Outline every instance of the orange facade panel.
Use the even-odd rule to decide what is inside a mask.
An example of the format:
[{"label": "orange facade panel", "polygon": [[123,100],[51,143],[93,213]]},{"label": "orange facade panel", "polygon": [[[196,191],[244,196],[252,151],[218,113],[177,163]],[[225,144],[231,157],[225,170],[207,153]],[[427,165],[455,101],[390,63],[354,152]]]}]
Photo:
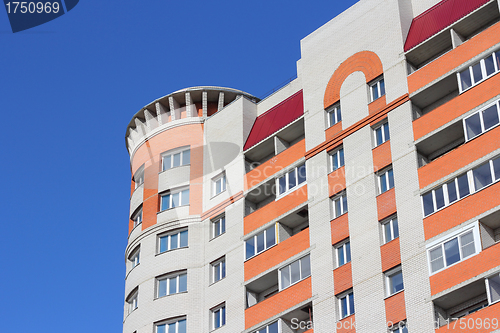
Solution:
[{"label": "orange facade panel", "polygon": [[498,315],[500,312],[500,302],[499,302],[464,317],[460,318],[460,320],[454,321],[435,330],[435,333],[446,333],[450,332],[457,333],[483,333],[496,332],[499,327],[499,322]]},{"label": "orange facade panel", "polygon": [[395,189],[393,188],[377,196],[377,203],[378,219],[381,220],[386,218],[393,214],[398,210],[396,208]]},{"label": "orange facade panel", "polygon": [[351,262],[343,265],[333,270],[334,282],[334,294],[336,295],[345,291],[353,287],[352,278],[352,271]]},{"label": "orange facade panel", "polygon": [[250,214],[244,218],[244,233],[245,235],[274,219],[277,218],[298,206],[308,201],[307,194],[307,185],[305,185],[278,200],[272,202]]},{"label": "orange facade panel", "polygon": [[476,276],[500,265],[500,244],[497,244],[488,248],[476,255],[444,270],[435,274],[430,277],[431,294],[434,295]]},{"label": "orange facade panel", "polygon": [[344,190],[345,190],[346,186],[345,173],[345,167],[342,167],[332,172],[328,175],[328,179],[329,195],[330,197]]},{"label": "orange facade panel", "polygon": [[385,304],[386,320],[389,327],[394,325],[395,326],[400,322],[406,319],[405,299],[404,295],[404,291],[403,291],[396,294],[385,299]]},{"label": "orange facade panel", "polygon": [[498,88],[500,85],[500,75],[496,74],[474,87],[464,92],[451,100],[419,118],[413,122],[414,139],[417,140],[427,134],[437,129],[460,116],[470,110],[490,100],[498,95]]},{"label": "orange facade panel", "polygon": [[408,78],[408,86],[410,94],[425,86],[433,81],[451,71],[465,62],[500,42],[500,23],[496,23],[484,31],[452,50],[413,73]]},{"label": "orange facade panel", "polygon": [[245,189],[249,189],[257,185],[263,181],[300,159],[304,157],[305,153],[305,138],[297,143],[252,170],[246,174],[245,181]]},{"label": "orange facade panel", "polygon": [[390,144],[390,140],[389,140],[378,146],[372,150],[373,159],[374,171],[376,172],[386,167],[392,163],[392,160]]},{"label": "orange facade panel", "polygon": [[386,101],[386,95],[383,95],[383,96],[368,104],[369,114],[373,114],[378,112],[385,108],[387,104]]},{"label": "orange facade panel", "polygon": [[354,314],[341,320],[337,322],[336,323],[336,332],[339,333],[354,333],[356,332],[355,327],[355,316]]},{"label": "orange facade panel", "polygon": [[419,183],[421,189],[450,174],[455,171],[464,167],[482,157],[494,151],[499,148],[500,136],[500,127],[497,127],[477,137],[463,145],[426,165],[418,169]]},{"label": "orange facade panel", "polygon": [[330,139],[334,137],[342,131],[342,123],[341,121],[339,122],[325,130],[325,134],[326,140]]},{"label": "orange facade panel", "polygon": [[349,237],[348,212],[331,221],[332,244],[333,245]]},{"label": "orange facade panel", "polygon": [[275,246],[265,251],[250,259],[244,263],[245,275],[245,281],[246,281],[263,272],[279,264],[285,260],[305,250],[310,247],[309,234],[309,228],[305,229],[297,234],[279,243]]},{"label": "orange facade panel", "polygon": [[500,205],[500,196],[497,194],[500,193],[500,181],[478,192],[462,199],[443,209],[423,219],[425,238],[427,240],[475,217],[482,213],[487,211]]},{"label": "orange facade panel", "polygon": [[399,238],[397,238],[381,246],[380,250],[381,250],[382,271],[384,272],[396,266],[401,264],[400,246],[400,242]]},{"label": "orange facade panel", "polygon": [[312,297],[311,281],[311,277],[303,280],[253,306],[246,309],[245,312],[245,329],[252,327],[298,304],[307,300]]}]

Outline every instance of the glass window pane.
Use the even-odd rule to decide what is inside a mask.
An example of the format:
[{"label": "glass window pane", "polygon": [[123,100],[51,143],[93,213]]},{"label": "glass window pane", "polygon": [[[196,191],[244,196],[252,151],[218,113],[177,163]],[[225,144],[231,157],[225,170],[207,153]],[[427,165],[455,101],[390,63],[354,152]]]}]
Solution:
[{"label": "glass window pane", "polygon": [[222,307],[221,312],[222,310],[221,317],[222,326],[225,325],[225,320],[226,316],[225,314],[226,310],[225,312],[225,307],[226,306]]},{"label": "glass window pane", "polygon": [[486,71],[487,76],[488,76],[492,75],[495,71],[495,67],[493,55],[492,55],[484,60],[485,63]]},{"label": "glass window pane", "polygon": [[341,198],[339,198],[334,201],[335,215],[335,217],[337,217],[341,215],[342,214],[341,211]]},{"label": "glass window pane", "polygon": [[392,239],[391,227],[391,223],[387,223],[383,225],[384,230],[385,240],[387,242],[391,241],[393,238]]},{"label": "glass window pane", "polygon": [[168,325],[168,333],[176,333],[176,323],[172,323]]},{"label": "glass window pane", "polygon": [[379,177],[380,179],[380,192],[383,193],[387,191],[387,178],[386,180],[387,174],[385,173]]},{"label": "glass window pane", "polygon": [[395,218],[392,223],[393,223],[394,238],[395,238],[399,237],[399,233],[398,220],[399,219]]},{"label": "glass window pane", "polygon": [[434,208],[432,196],[432,192],[430,192],[422,196],[424,209],[424,216],[426,216],[434,212]]},{"label": "glass window pane", "polygon": [[460,235],[460,239],[462,254],[462,258],[466,258],[471,255],[475,254],[475,249],[473,232],[471,231],[461,236]]},{"label": "glass window pane", "polygon": [[180,166],[181,158],[181,153],[178,153],[173,155],[173,167],[177,167]]},{"label": "glass window pane", "polygon": [[258,253],[262,252],[265,248],[264,239],[264,233],[262,232],[257,235],[257,253]]},{"label": "glass window pane", "polygon": [[481,112],[483,115],[483,121],[485,130],[487,130],[494,126],[498,124],[499,122],[498,112],[496,104]]},{"label": "glass window pane", "polygon": [[163,279],[165,280],[160,280],[158,284],[158,297],[166,296],[167,294],[167,279]]},{"label": "glass window pane", "polygon": [[182,165],[186,165],[190,164],[190,150],[187,150],[183,152],[182,157]]},{"label": "glass window pane", "polygon": [[458,199],[457,194],[455,180],[451,180],[453,181],[447,183],[446,185],[447,187],[449,203],[452,203]]},{"label": "glass window pane", "polygon": [[342,318],[348,316],[348,311],[347,300],[347,296],[343,298],[342,297],[341,302]]},{"label": "glass window pane", "polygon": [[376,144],[377,146],[383,143],[382,129],[381,127],[377,129],[376,130]]},{"label": "glass window pane", "polygon": [[189,190],[185,190],[181,192],[182,198],[181,197],[182,203],[182,205],[189,205]]},{"label": "glass window pane", "polygon": [[472,86],[472,85],[469,68],[468,68],[460,73],[460,78],[461,82],[462,90],[466,90],[468,88]]},{"label": "glass window pane", "polygon": [[188,245],[188,230],[185,230],[180,233],[180,247],[187,247]]},{"label": "glass window pane", "polygon": [[444,207],[445,203],[444,198],[444,192],[442,187],[439,187],[439,188],[435,190],[436,205],[436,209],[440,209],[440,208]]},{"label": "glass window pane", "polygon": [[339,167],[344,166],[345,162],[344,164],[344,151],[345,150],[341,149],[338,151],[340,163]]},{"label": "glass window pane", "polygon": [[461,199],[470,193],[468,179],[466,174],[463,175],[457,178],[458,183],[459,195]]},{"label": "glass window pane", "polygon": [[467,135],[467,139],[471,139],[478,135],[482,132],[480,121],[480,117],[479,113],[476,114],[466,119],[465,122],[466,129]]},{"label": "glass window pane", "polygon": [[441,246],[438,247],[429,251],[429,253],[431,264],[431,272],[435,272],[443,268],[444,267],[444,263]]},{"label": "glass window pane", "polygon": [[222,267],[221,268],[221,278],[224,278],[226,274],[226,267],[225,260],[221,262]]},{"label": "glass window pane", "polygon": [[160,253],[167,251],[168,247],[168,236],[164,236],[160,238]]},{"label": "glass window pane", "polygon": [[500,179],[500,158],[496,158],[498,159],[493,160],[494,174],[495,172],[495,179]]},{"label": "glass window pane", "polygon": [[455,238],[445,243],[444,244],[444,248],[446,260],[446,265],[449,266],[455,263],[460,261],[460,256],[458,242],[458,238]]},{"label": "glass window pane", "polygon": [[337,249],[338,266],[341,266],[345,264],[344,251],[344,247],[342,246]]},{"label": "glass window pane", "polygon": [[275,245],[276,241],[275,236],[275,227],[273,224],[273,226],[267,229],[266,230],[266,248],[268,248],[274,245]]},{"label": "glass window pane", "polygon": [[371,87],[372,93],[372,100],[375,100],[379,98],[378,88],[377,84],[375,84]]},{"label": "glass window pane", "polygon": [[338,107],[336,112],[337,114],[337,122],[340,122],[342,119],[341,113],[341,109],[342,108]]},{"label": "glass window pane", "polygon": [[290,266],[285,266],[281,271],[281,288],[283,289],[288,287],[289,285],[290,287]]},{"label": "glass window pane", "polygon": [[183,292],[187,291],[187,274],[183,274],[179,276],[179,292]]},{"label": "glass window pane", "polygon": [[170,235],[170,249],[177,249],[178,247],[178,238],[179,234],[175,233],[177,234],[174,234]]},{"label": "glass window pane", "polygon": [[179,206],[180,202],[180,193],[173,193],[175,194],[171,194],[172,199],[172,203],[171,207],[174,208]]},{"label": "glass window pane", "polygon": [[276,322],[268,326],[268,333],[279,333],[278,328],[279,330],[278,323],[279,322]]},{"label": "glass window pane", "polygon": [[162,196],[162,210],[165,210],[170,208],[170,194],[169,194]]},{"label": "glass window pane", "polygon": [[475,190],[477,191],[488,185],[492,183],[492,177],[489,163],[487,163],[474,169],[473,170],[473,174]]},{"label": "glass window pane", "polygon": [[328,113],[329,121],[329,126],[333,126],[336,122],[335,116],[335,112],[334,110]]},{"label": "glass window pane", "polygon": [[219,219],[216,223],[215,221],[213,228],[214,226],[214,237],[216,237],[220,235],[221,234],[220,229],[220,221]]},{"label": "glass window pane", "polygon": [[300,184],[306,181],[306,168],[304,163],[303,165],[299,166],[298,169],[298,184]]},{"label": "glass window pane", "polygon": [[353,293],[351,293],[348,295],[349,299],[349,314],[353,314],[355,312],[354,309],[354,302]]},{"label": "glass window pane", "polygon": [[174,277],[169,279],[169,294],[173,294],[177,293],[177,277]]},{"label": "glass window pane", "polygon": [[385,140],[383,141],[388,141],[390,138],[389,125],[390,124],[386,123],[383,125],[384,129],[384,136]]},{"label": "glass window pane", "polygon": [[295,170],[294,170],[289,173],[288,172],[289,182],[288,189],[290,189],[296,186],[297,185],[296,172]]},{"label": "glass window pane", "polygon": [[168,155],[164,157],[163,162],[163,169],[164,171],[167,170],[171,168],[171,155]]},{"label": "glass window pane", "polygon": [[350,246],[350,242],[347,242],[345,245],[346,262],[347,263],[351,261],[351,255]]},{"label": "glass window pane", "polygon": [[220,268],[220,263],[219,263],[214,266],[213,265],[214,273],[214,281],[219,281],[221,278],[220,272],[221,266]]},{"label": "glass window pane", "polygon": [[220,309],[214,312],[214,326],[215,328],[219,328],[221,326],[220,317]]},{"label": "glass window pane", "polygon": [[347,201],[347,197],[348,196],[344,195],[343,194],[342,199],[343,213],[346,213],[348,210]]},{"label": "glass window pane", "polygon": [[156,333],[166,333],[166,325],[158,325],[157,328]]},{"label": "glass window pane", "polygon": [[225,233],[226,229],[225,217],[221,218],[221,233]]},{"label": "glass window pane", "polygon": [[496,301],[500,300],[500,277],[499,275],[495,275],[495,276],[488,278],[489,291],[490,297],[490,303],[496,302]]},{"label": "glass window pane", "polygon": [[474,82],[476,83],[480,81],[483,77],[481,68],[481,64],[479,63],[475,65],[472,68],[474,78]]},{"label": "glass window pane", "polygon": [[384,79],[383,79],[379,81],[380,89],[380,94],[381,96],[385,95],[385,86]]},{"label": "glass window pane", "polygon": [[390,277],[390,281],[391,291],[390,289],[391,294],[393,294],[399,291],[404,289],[403,283],[403,279],[402,272],[398,272]]},{"label": "glass window pane", "polygon": [[310,258],[309,254],[308,256],[305,257],[301,259],[301,278],[303,279],[311,275]]},{"label": "glass window pane", "polygon": [[300,262],[297,260],[290,265],[291,273],[291,282],[292,284],[298,282],[300,279]]},{"label": "glass window pane", "polygon": [[246,241],[246,259],[247,259],[251,257],[255,254],[254,237],[253,237]]},{"label": "glass window pane", "polygon": [[495,56],[497,65],[497,69],[499,69],[500,71],[500,52],[495,52]]},{"label": "glass window pane", "polygon": [[335,170],[336,170],[340,167],[339,163],[338,159],[339,161],[339,152],[337,152],[331,156],[332,162],[332,169]]},{"label": "glass window pane", "polygon": [[279,194],[283,194],[282,193],[286,192],[286,176],[282,176],[284,177],[279,178]]},{"label": "glass window pane", "polygon": [[388,172],[389,188],[390,189],[394,187],[394,180],[393,169],[390,169]]}]

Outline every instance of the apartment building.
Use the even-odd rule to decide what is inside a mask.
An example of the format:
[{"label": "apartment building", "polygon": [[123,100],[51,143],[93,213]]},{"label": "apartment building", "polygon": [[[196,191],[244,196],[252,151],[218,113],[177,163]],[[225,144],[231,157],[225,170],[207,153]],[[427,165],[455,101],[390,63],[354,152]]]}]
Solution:
[{"label": "apartment building", "polygon": [[128,244],[125,252],[126,268],[123,333],[184,333],[188,332],[253,333],[494,332],[500,328],[500,126],[500,13],[498,0],[362,0],[301,40],[301,58],[297,63],[297,78],[263,100],[237,89],[205,86],[183,89],[155,100],[134,115],[126,130],[126,144],[130,157],[132,174]]}]

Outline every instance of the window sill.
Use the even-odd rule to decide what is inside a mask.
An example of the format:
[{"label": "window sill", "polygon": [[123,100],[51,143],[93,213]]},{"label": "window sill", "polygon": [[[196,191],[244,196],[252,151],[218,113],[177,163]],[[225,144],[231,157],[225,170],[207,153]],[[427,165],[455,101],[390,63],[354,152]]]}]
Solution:
[{"label": "window sill", "polygon": [[277,195],[275,201],[277,201],[281,199],[294,192],[302,187],[307,184],[307,181],[304,181],[304,182],[285,192],[281,194]]},{"label": "window sill", "polygon": [[244,262],[246,262],[252,259],[257,257],[261,254],[275,247],[279,244],[281,243],[275,243],[275,244],[258,253],[251,257],[244,260]]},{"label": "window sill", "polygon": [[382,246],[383,246],[392,242],[398,239],[399,237],[400,236],[396,237],[393,239],[386,242],[381,245]]},{"label": "window sill", "polygon": [[131,268],[127,273],[125,279],[126,280],[131,272],[137,267],[141,264],[139,262],[138,264]]},{"label": "window sill", "polygon": [[213,240],[217,239],[225,234],[227,232],[225,232],[221,233],[221,234],[214,237],[210,238],[209,242],[211,242]]},{"label": "window sill", "polygon": [[399,291],[385,297],[384,300],[388,299],[401,293],[404,292],[404,287],[403,289]]},{"label": "window sill", "polygon": [[338,319],[337,322],[340,322],[350,318],[351,317],[352,317],[356,314],[354,313],[351,314],[343,318]]},{"label": "window sill", "polygon": [[154,301],[157,300],[166,298],[170,296],[180,295],[183,294],[187,294],[188,292],[189,291],[184,291],[182,292],[176,293],[163,296],[159,297],[155,297],[154,300]]},{"label": "window sill", "polygon": [[182,207],[190,206],[188,203],[187,205],[183,205],[169,208],[164,210],[162,210],[158,212],[157,211],[157,215],[164,212],[174,210],[172,209],[176,209]]},{"label": "window sill", "polygon": [[187,165],[183,165],[175,167],[170,168],[165,170],[161,170],[158,174],[161,174],[170,170],[175,169],[181,168],[184,167],[190,167],[191,164],[185,164]]},{"label": "window sill", "polygon": [[389,140],[387,140],[378,145],[376,145],[371,149],[373,150],[383,145],[388,142],[390,142],[390,138]]},{"label": "window sill", "polygon": [[171,249],[163,252],[156,253],[155,256],[155,257],[163,254],[178,250],[186,249],[190,247],[188,246],[184,246],[186,247],[180,247],[175,249]]},{"label": "window sill", "polygon": [[221,281],[225,279],[226,277],[225,275],[224,277],[217,281],[213,282],[212,281],[209,285],[209,287],[216,284]]},{"label": "window sill", "polygon": [[390,188],[387,190],[383,192],[378,194],[376,197],[382,196],[382,195],[387,193],[388,192],[389,192],[395,188],[396,187],[391,187],[393,188]]},{"label": "window sill", "polygon": [[334,268],[334,271],[345,266],[351,262],[351,261],[344,263],[343,265],[337,266]]},{"label": "window sill", "polygon": [[226,188],[225,190],[213,195],[210,199],[211,200],[220,195],[226,192],[227,190]]},{"label": "window sill", "polygon": [[347,211],[342,214],[338,216],[332,218],[330,221],[331,222],[343,216],[349,212]]}]

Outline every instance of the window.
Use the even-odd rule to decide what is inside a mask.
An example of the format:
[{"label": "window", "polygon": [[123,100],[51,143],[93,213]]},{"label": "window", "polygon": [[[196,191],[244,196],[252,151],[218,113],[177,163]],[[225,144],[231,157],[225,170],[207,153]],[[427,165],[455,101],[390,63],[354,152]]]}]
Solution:
[{"label": "window", "polygon": [[390,138],[389,127],[388,122],[386,122],[374,128],[374,137],[375,147],[376,147],[391,139]]},{"label": "window", "polygon": [[246,260],[264,251],[273,246],[277,243],[276,234],[276,224],[273,224],[272,226],[245,241],[246,253]]},{"label": "window", "polygon": [[389,242],[396,238],[400,237],[399,236],[398,220],[397,217],[393,217],[389,219],[382,222],[384,244]]},{"label": "window", "polygon": [[137,248],[133,250],[128,259],[131,264],[131,269],[139,265],[140,261],[140,246],[137,246]]},{"label": "window", "polygon": [[279,270],[279,277],[280,275],[279,284],[279,289],[280,291],[310,276],[311,272],[310,263],[310,256],[308,255],[295,261]]},{"label": "window", "polygon": [[406,325],[406,322],[402,323],[400,323],[395,329],[390,332],[392,333],[408,333],[408,329]]},{"label": "window", "polygon": [[157,296],[158,298],[174,294],[185,292],[187,291],[187,272],[183,271],[179,273],[179,272],[160,277],[157,278]]},{"label": "window", "polygon": [[171,320],[161,323],[159,323],[155,325],[155,333],[187,333],[187,329],[186,320],[185,318],[181,318],[183,319]]},{"label": "window", "polygon": [[280,331],[280,322],[278,321],[275,322],[263,328],[253,332],[251,333],[279,333]]},{"label": "window", "polygon": [[467,141],[472,139],[481,134],[497,126],[500,122],[500,117],[499,113],[500,109],[499,100],[493,104],[488,106],[469,116],[463,120],[464,131],[465,135]]},{"label": "window", "polygon": [[222,173],[222,174],[218,176],[213,179],[212,180],[213,196],[215,196],[225,191],[226,189],[226,177],[225,173]]},{"label": "window", "polygon": [[188,230],[187,230],[176,231],[172,233],[165,234],[159,235],[159,253],[161,253],[179,248],[188,247]]},{"label": "window", "polygon": [[138,306],[138,288],[135,288],[130,294],[127,298],[128,310],[129,315],[132,311],[134,311]]},{"label": "window", "polygon": [[327,110],[328,122],[328,127],[330,127],[336,124],[342,120],[341,113],[341,109],[339,104],[338,104],[334,106]]},{"label": "window", "polygon": [[305,163],[288,172],[283,176],[277,179],[278,196],[280,196],[297,188],[298,186],[306,181],[306,172]]},{"label": "window", "polygon": [[220,259],[219,259],[211,264],[211,268],[212,276],[211,282],[214,283],[226,277],[226,266],[225,257],[224,257]]},{"label": "window", "polygon": [[339,302],[340,314],[341,318],[339,319],[342,319],[351,315],[355,313],[354,306],[354,299],[353,292],[351,291],[346,292],[348,293],[341,294],[338,298]]},{"label": "window", "polygon": [[468,307],[465,309],[455,313],[453,313],[449,316],[452,318],[457,318],[457,319],[473,313],[478,311],[488,306],[488,300],[486,300],[478,303],[471,305],[473,306]]},{"label": "window", "polygon": [[332,153],[330,156],[332,169],[331,171],[334,171],[343,166],[344,166],[344,152],[343,148],[340,148]]},{"label": "window", "polygon": [[488,302],[490,305],[499,301],[500,301],[500,276],[498,273],[486,279],[486,285],[488,300]]},{"label": "window", "polygon": [[134,213],[132,217],[133,225],[134,228],[140,224],[142,223],[143,214],[142,213],[142,207],[140,207],[139,210]]},{"label": "window", "polygon": [[176,190],[172,190],[161,196],[161,211],[166,210],[171,208],[175,208],[181,206],[189,205],[189,188],[181,190],[177,189]]},{"label": "window", "polygon": [[334,218],[336,218],[344,214],[348,211],[347,201],[347,197],[345,193],[344,193],[337,196],[332,199],[333,213]]},{"label": "window", "polygon": [[379,193],[381,194],[385,192],[394,187],[394,178],[393,171],[392,167],[390,168],[385,170],[378,174],[378,185]]},{"label": "window", "polygon": [[385,95],[385,87],[384,78],[382,77],[373,82],[374,83],[369,84],[370,88],[371,101],[373,101],[379,98],[384,95]]},{"label": "window", "polygon": [[211,310],[211,320],[212,322],[211,329],[214,330],[223,326],[226,324],[226,312],[225,303],[221,305],[220,305],[215,308]]},{"label": "window", "polygon": [[180,148],[182,149],[177,149],[173,151],[165,152],[167,153],[162,154],[162,171],[181,166],[188,165],[190,164],[190,149]]},{"label": "window", "polygon": [[135,185],[135,188],[137,188],[143,184],[144,182],[144,165],[142,165],[136,172],[133,177]]},{"label": "window", "polygon": [[464,230],[459,231],[443,240],[438,240],[428,245],[427,247],[429,266],[431,274],[433,274],[441,270],[457,263],[480,252],[481,248],[478,223],[476,222],[469,226]]},{"label": "window", "polygon": [[458,75],[459,87],[461,93],[478,84],[490,76],[498,72],[500,68],[500,56],[499,52],[494,52],[484,59],[473,65],[468,67],[464,70],[457,74]]},{"label": "window", "polygon": [[422,201],[424,217],[429,215],[455,202],[456,201],[476,192],[496,181],[500,180],[500,157],[489,161],[469,171],[422,195]]},{"label": "window", "polygon": [[350,242],[348,238],[346,241],[342,241],[342,242],[334,246],[335,248],[336,255],[337,261],[337,267],[339,267],[351,261],[351,260]]},{"label": "window", "polygon": [[211,221],[212,229],[212,238],[213,238],[217,237],[226,232],[225,215],[218,217],[215,219]]},{"label": "window", "polygon": [[403,281],[403,277],[401,267],[397,267],[397,268],[391,270],[385,273],[386,285],[387,296],[390,296],[404,289]]}]

